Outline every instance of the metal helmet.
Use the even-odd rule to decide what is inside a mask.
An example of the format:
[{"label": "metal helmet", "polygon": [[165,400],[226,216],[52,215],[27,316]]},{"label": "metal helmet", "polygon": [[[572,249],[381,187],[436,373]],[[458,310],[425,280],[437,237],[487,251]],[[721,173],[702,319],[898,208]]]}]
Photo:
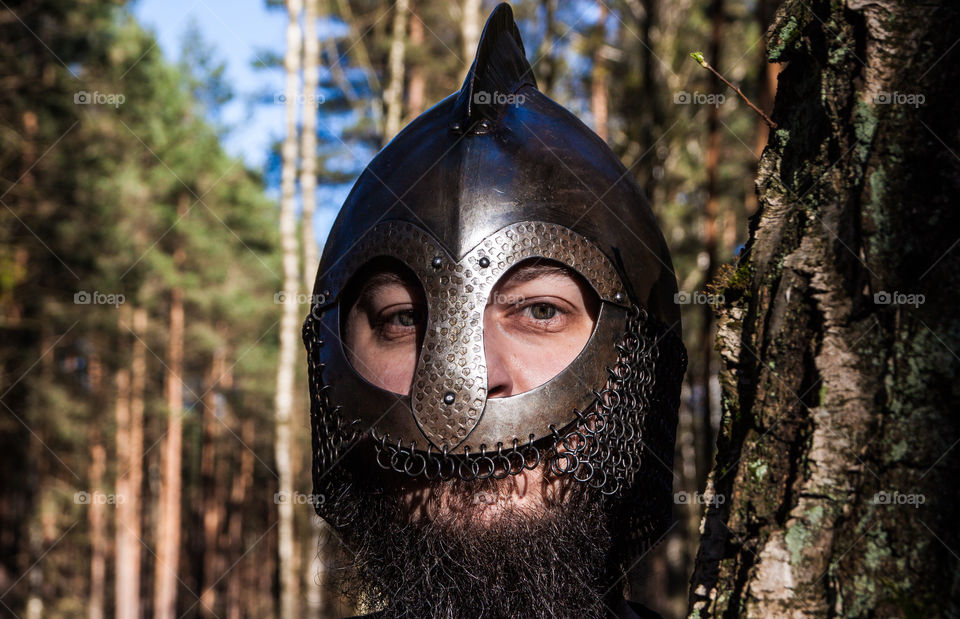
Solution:
[{"label": "metal helmet", "polygon": [[[309,361],[315,492],[326,498],[316,511],[331,521],[338,495],[348,491],[352,473],[340,459],[358,441],[372,441],[377,463],[400,473],[434,479],[504,477],[544,463],[556,474],[568,475],[609,495],[634,499],[617,503],[633,523],[637,540],[647,546],[670,519],[672,465],[680,382],[686,366],[675,299],[676,281],[668,249],[652,212],[639,187],[605,142],[569,111],[539,92],[509,5],[500,4],[487,20],[473,64],[461,88],[415,119],[378,153],[356,182],[338,216],[324,248],[303,333]],[[555,261],[578,273],[597,292],[600,307],[592,335],[576,359],[548,382],[522,394],[488,399],[483,340],[483,311],[500,276],[528,258]],[[367,382],[348,361],[341,334],[344,295],[364,267],[384,257],[403,263],[418,278],[427,302],[427,323],[409,396],[392,393]]]}]

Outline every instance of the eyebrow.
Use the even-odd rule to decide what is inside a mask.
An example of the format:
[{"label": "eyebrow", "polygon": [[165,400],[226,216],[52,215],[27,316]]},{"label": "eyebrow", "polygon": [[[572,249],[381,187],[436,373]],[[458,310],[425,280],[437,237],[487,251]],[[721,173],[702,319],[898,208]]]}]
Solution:
[{"label": "eyebrow", "polygon": [[380,271],[371,275],[364,283],[355,305],[362,308],[369,314],[373,306],[373,302],[377,292],[386,287],[394,284],[407,285],[412,285],[412,282],[393,271]]},{"label": "eyebrow", "polygon": [[544,276],[565,276],[570,277],[574,276],[574,272],[568,267],[556,264],[530,264],[526,265],[522,265],[506,275],[500,283],[503,284],[516,284],[525,283]]}]

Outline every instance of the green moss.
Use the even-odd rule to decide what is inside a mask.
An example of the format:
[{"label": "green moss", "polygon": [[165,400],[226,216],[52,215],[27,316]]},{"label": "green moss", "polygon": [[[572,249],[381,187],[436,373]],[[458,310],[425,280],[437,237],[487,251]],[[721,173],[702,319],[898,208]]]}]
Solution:
[{"label": "green moss", "polygon": [[811,531],[816,530],[819,526],[823,519],[824,511],[822,506],[817,505],[812,508],[806,513],[802,519],[798,519],[788,530],[785,536],[785,541],[791,556],[791,562],[795,565],[799,564],[802,560],[802,554],[804,549],[808,547],[812,535]]},{"label": "green moss", "polygon": [[768,53],[768,62],[779,62],[786,52],[796,41],[799,37],[802,30],[802,26],[796,16],[791,16],[788,20],[775,34],[775,39],[770,42]]},{"label": "green moss", "polygon": [[879,121],[877,112],[877,108],[875,104],[862,101],[858,101],[856,105],[854,116],[854,130],[857,143],[856,151],[858,160],[862,162],[870,151],[870,146],[872,143]]},{"label": "green moss", "polygon": [[768,469],[767,465],[761,461],[755,461],[748,464],[749,469],[756,479],[758,481],[762,481],[767,473]]},{"label": "green moss", "polygon": [[727,288],[734,288],[740,290],[748,290],[753,276],[753,270],[752,263],[746,261],[737,268],[727,283]]},{"label": "green moss", "polygon": [[880,527],[879,532],[876,536],[868,534],[865,539],[866,549],[864,556],[865,565],[872,570],[879,570],[889,557],[890,553],[888,541],[884,530]]},{"label": "green moss", "polygon": [[900,461],[907,453],[909,448],[905,441],[899,441],[891,447],[888,453],[888,460],[894,462]]}]

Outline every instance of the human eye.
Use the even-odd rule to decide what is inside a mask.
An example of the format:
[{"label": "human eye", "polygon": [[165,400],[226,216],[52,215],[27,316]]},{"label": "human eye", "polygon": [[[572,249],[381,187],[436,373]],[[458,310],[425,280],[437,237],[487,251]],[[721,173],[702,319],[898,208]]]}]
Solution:
[{"label": "human eye", "polygon": [[557,303],[545,300],[532,300],[518,305],[514,314],[515,319],[521,326],[540,331],[558,331],[563,329],[567,321],[568,312]]},{"label": "human eye", "polygon": [[418,327],[422,324],[422,313],[420,309],[415,307],[393,307],[381,311],[375,325],[379,336],[386,340],[399,340],[415,335]]},{"label": "human eye", "polygon": [[525,310],[532,319],[539,321],[545,321],[553,319],[558,314],[559,310],[555,305],[545,302],[538,302],[527,306]]}]

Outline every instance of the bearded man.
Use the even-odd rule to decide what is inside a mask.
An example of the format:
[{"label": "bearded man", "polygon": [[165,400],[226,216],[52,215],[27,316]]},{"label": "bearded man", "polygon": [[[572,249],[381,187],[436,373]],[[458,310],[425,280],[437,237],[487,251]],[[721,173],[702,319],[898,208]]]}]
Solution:
[{"label": "bearded man", "polygon": [[356,604],[378,617],[648,617],[656,614],[623,598],[624,572],[667,532],[671,520],[673,455],[680,386],[686,363],[675,299],[676,281],[667,247],[642,192],[606,144],[571,113],[538,91],[510,7],[503,3],[491,13],[463,88],[415,119],[378,154],[357,180],[334,225],[318,268],[312,309],[303,326],[310,375],[314,494],[324,497],[315,508],[336,532],[352,565],[342,584]]}]

